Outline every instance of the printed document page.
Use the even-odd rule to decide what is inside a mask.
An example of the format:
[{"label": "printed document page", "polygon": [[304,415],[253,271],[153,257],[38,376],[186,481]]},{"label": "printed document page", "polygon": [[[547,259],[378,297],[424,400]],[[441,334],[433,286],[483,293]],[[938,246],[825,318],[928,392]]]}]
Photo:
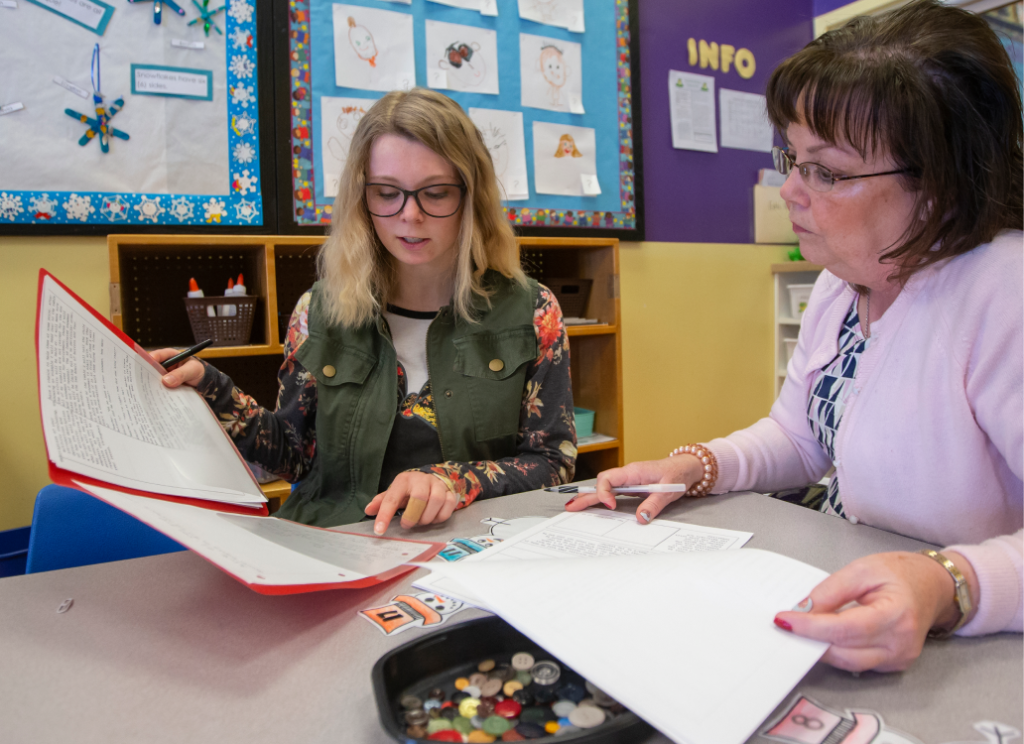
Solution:
[{"label": "printed document page", "polygon": [[62,469],[124,487],[174,496],[212,500],[257,508],[267,500],[201,396],[192,388],[167,389],[162,385],[160,372],[101,322],[51,277],[45,276],[42,284],[38,336],[39,391],[45,441],[50,459]]},{"label": "printed document page", "polygon": [[[738,549],[752,537],[752,533],[727,530],[657,519],[647,525],[640,525],[633,514],[594,509],[581,512],[564,512],[493,547],[467,558],[461,562],[518,561],[540,559],[586,558],[645,555],[649,553],[681,553]],[[471,591],[445,576],[435,573],[413,583],[415,587],[453,598],[483,609],[488,609]]]},{"label": "printed document page", "polygon": [[428,567],[465,587],[499,616],[672,739],[685,744],[740,744],[746,740],[829,648],[826,643],[800,638],[773,625],[775,613],[792,608],[828,575],[822,570],[771,552],[747,549],[706,552],[652,552],[647,555],[537,561],[462,561],[450,564],[432,563]]},{"label": "printed document page", "polygon": [[307,584],[336,584],[368,578],[399,568],[441,545],[430,542],[380,538],[374,536],[337,532],[270,517],[230,514],[188,505],[146,498],[79,483],[79,487],[179,542],[245,583],[263,586],[293,586]]}]

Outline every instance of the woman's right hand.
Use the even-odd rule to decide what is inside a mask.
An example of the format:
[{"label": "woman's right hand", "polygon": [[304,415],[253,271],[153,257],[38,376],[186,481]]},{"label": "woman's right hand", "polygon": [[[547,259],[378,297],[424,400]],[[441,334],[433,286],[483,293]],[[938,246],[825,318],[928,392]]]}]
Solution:
[{"label": "woman's right hand", "polygon": [[[163,384],[169,388],[176,388],[184,384],[196,388],[204,376],[205,370],[204,365],[193,357],[179,364],[162,377]],[[150,352],[151,357],[162,364],[164,360],[168,359],[182,351],[171,348],[166,348]]]},{"label": "woman's right hand", "polygon": [[[600,473],[597,478],[597,493],[580,495],[566,504],[566,511],[579,511],[600,502],[613,511],[616,507],[616,495],[611,491],[612,487],[666,483],[681,483],[689,486],[700,481],[704,471],[701,463],[694,455],[684,454],[658,460],[636,462]],[[643,524],[649,523],[669,504],[682,496],[683,492],[651,494],[638,505],[636,512],[637,520]]]}]

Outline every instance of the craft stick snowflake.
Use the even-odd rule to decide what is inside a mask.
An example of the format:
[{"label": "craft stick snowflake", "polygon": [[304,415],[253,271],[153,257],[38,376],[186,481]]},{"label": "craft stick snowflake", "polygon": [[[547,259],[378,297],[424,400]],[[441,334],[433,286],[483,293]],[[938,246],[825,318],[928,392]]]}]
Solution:
[{"label": "craft stick snowflake", "polygon": [[189,22],[188,25],[194,25],[202,21],[205,34],[208,38],[211,27],[220,35],[224,34],[216,24],[213,17],[218,13],[224,11],[225,6],[215,9],[210,9],[209,4],[210,0],[202,0],[202,5],[196,0],[192,0],[192,5],[193,3],[201,15]]},{"label": "craft stick snowflake", "polygon": [[143,2],[154,1],[154,7],[153,20],[155,25],[160,25],[162,20],[162,8],[165,4],[171,10],[184,17],[186,12],[172,0],[128,0],[128,2],[133,4]]},{"label": "craft stick snowflake", "polygon": [[69,116],[89,125],[89,129],[85,132],[78,143],[81,147],[98,136],[103,154],[109,152],[109,135],[125,140],[129,140],[128,134],[109,126],[110,119],[120,111],[124,104],[123,98],[119,98],[107,107],[103,106],[103,97],[97,93],[93,93],[93,98],[96,115],[96,119],[92,119],[85,115],[68,108],[64,111]]}]

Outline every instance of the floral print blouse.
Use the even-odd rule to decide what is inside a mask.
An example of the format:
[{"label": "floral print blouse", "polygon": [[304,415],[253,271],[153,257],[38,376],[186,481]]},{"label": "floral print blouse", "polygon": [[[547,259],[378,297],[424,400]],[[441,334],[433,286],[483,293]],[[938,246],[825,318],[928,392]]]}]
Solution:
[{"label": "floral print blouse", "polygon": [[[451,491],[460,496],[459,509],[479,499],[527,491],[572,481],[577,453],[571,385],[568,342],[559,305],[550,290],[541,285],[534,313],[534,325],[540,353],[528,370],[523,394],[516,456],[491,461],[426,463],[414,469],[440,477]],[[311,292],[307,292],[299,299],[290,321],[284,345],[285,360],[278,373],[279,389],[275,411],[265,408],[234,385],[229,377],[208,364],[198,388],[245,459],[290,482],[298,482],[311,470],[316,454],[316,422],[317,392],[315,379],[294,356],[308,336],[308,316]],[[406,391],[406,374],[399,363],[396,416],[415,417],[437,429],[429,380],[421,391]],[[395,446],[394,436],[388,448]]]}]

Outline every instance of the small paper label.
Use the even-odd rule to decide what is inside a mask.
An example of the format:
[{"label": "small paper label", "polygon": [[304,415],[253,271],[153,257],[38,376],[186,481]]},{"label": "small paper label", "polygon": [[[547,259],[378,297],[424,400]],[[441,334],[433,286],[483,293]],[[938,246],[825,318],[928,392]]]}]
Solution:
[{"label": "small paper label", "polygon": [[578,33],[585,33],[584,16],[582,11],[579,12],[572,14],[567,25],[567,30]]},{"label": "small paper label", "polygon": [[479,13],[484,16],[498,16],[498,9],[496,0],[481,0]]},{"label": "small paper label", "polygon": [[204,70],[146,65],[132,64],[132,93],[136,94],[179,97],[204,100],[212,100],[212,72]]},{"label": "small paper label", "polygon": [[6,105],[0,106],[0,115],[4,115],[25,109],[24,104],[20,102],[16,102]]},{"label": "small paper label", "polygon": [[576,114],[585,114],[581,96],[576,94],[570,95],[569,106],[570,112]]},{"label": "small paper label", "polygon": [[174,47],[185,49],[201,50],[205,48],[205,43],[202,41],[190,41],[178,39],[172,39],[170,42],[171,46]]},{"label": "small paper label", "polygon": [[596,174],[580,174],[581,182],[584,195],[589,196],[595,196],[602,193]]},{"label": "small paper label", "polygon": [[0,0],[0,7],[13,9],[17,9],[18,5],[16,0]]},{"label": "small paper label", "polygon": [[89,99],[89,93],[85,90],[59,76],[53,76],[53,82],[64,88],[74,94],[84,99]]},{"label": "small paper label", "polygon": [[114,10],[113,6],[98,0],[28,0],[33,3],[62,16],[100,35],[104,33]]},{"label": "small paper label", "polygon": [[435,89],[448,89],[448,82],[446,70],[437,69],[433,69],[429,71],[429,76],[428,87]]}]

